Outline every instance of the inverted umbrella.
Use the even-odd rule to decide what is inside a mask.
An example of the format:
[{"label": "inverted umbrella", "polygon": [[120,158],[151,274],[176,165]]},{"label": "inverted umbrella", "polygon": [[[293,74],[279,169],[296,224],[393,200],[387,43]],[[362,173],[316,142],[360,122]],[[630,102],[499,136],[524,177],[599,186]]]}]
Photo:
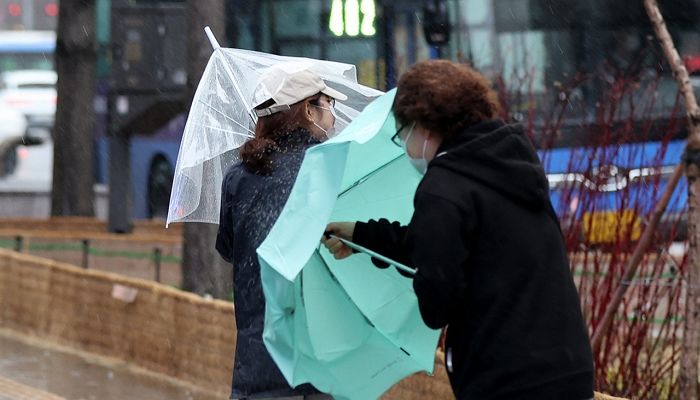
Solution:
[{"label": "inverted umbrella", "polygon": [[302,63],[323,78],[327,85],[339,90],[349,97],[346,101],[336,103],[337,118],[336,129],[340,131],[372,100],[383,93],[357,83],[355,65],[297,57],[287,57],[240,49],[221,48],[212,40],[215,48],[203,74],[194,96],[181,142],[175,172],[168,213],[167,222],[201,222],[218,223],[223,175],[229,166],[238,160],[237,148],[253,136],[256,117],[251,111],[255,87],[263,73],[277,63]]},{"label": "inverted umbrella", "polygon": [[287,203],[269,234],[258,249],[266,308],[264,340],[269,352],[292,387],[307,382],[339,399],[369,399],[378,397],[399,380],[417,371],[432,371],[439,332],[428,328],[422,321],[411,280],[392,269],[378,269],[372,264],[369,256],[360,254],[338,262],[318,243],[329,220],[362,220],[385,217],[407,223],[412,213],[412,197],[420,177],[404,158],[403,151],[389,140],[395,129],[394,119],[390,111],[395,91],[391,91],[373,102],[336,137],[308,149]]}]

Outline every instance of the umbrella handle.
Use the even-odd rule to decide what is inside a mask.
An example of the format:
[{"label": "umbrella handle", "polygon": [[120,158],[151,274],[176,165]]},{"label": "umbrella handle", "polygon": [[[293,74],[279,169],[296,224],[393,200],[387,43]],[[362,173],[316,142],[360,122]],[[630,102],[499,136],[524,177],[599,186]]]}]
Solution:
[{"label": "umbrella handle", "polygon": [[374,258],[391,265],[399,269],[412,275],[416,275],[416,269],[407,266],[382,255],[364,247],[335,235],[330,236],[337,238],[344,244],[352,249],[366,254]]}]

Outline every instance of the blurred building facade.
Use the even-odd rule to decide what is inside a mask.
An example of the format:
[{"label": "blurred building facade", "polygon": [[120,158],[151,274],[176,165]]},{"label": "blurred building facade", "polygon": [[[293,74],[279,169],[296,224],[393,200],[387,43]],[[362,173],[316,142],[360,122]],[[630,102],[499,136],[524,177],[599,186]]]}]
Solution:
[{"label": "blurred building facade", "polygon": [[[612,86],[619,77],[630,77],[642,86],[658,78],[654,113],[660,116],[669,115],[676,102],[677,89],[655,41],[642,4],[639,0],[422,0],[225,0],[226,38],[219,38],[222,45],[291,56],[302,56],[355,64],[360,83],[383,90],[393,88],[400,74],[417,61],[439,57],[470,64],[488,76],[509,101],[509,113],[513,120],[532,120],[531,109],[550,110],[566,96],[569,109],[564,126],[579,127],[582,120],[594,118],[605,85]],[[185,118],[182,113],[153,133],[133,132],[132,159],[134,216],[144,218],[161,215],[165,210]],[[107,82],[110,75],[113,46],[110,23],[113,7],[127,5],[182,5],[185,0],[95,0],[97,13],[98,83],[95,105],[98,116],[96,138],[98,148],[96,164],[97,182],[107,183]],[[696,88],[700,88],[700,0],[658,0],[679,49],[686,61]],[[0,0],[0,31],[30,35],[34,32],[56,30],[59,0]],[[22,53],[21,58],[39,60],[29,67],[17,62],[19,56],[10,47],[0,54],[0,70],[23,68],[52,68],[54,46],[46,49],[33,48]],[[425,26],[435,26],[424,10],[429,7],[445,11],[449,40],[438,49],[427,42]],[[579,84],[571,92],[563,89],[587,77],[596,77]],[[587,137],[572,129],[569,137]],[[576,144],[563,139],[561,146]],[[173,43],[179,40],[166,35]]]},{"label": "blurred building facade", "polygon": [[[653,35],[643,6],[638,0],[593,0],[586,2],[571,0],[412,0],[401,1],[381,0],[263,0],[254,2],[236,0],[227,2],[227,45],[284,55],[312,57],[356,64],[360,82],[383,90],[395,86],[396,78],[413,63],[439,55],[444,58],[471,64],[491,78],[500,76],[509,90],[526,84],[531,95],[541,96],[554,85],[571,80],[578,74],[638,75],[663,70],[663,56],[653,44]],[[689,61],[690,72],[700,74],[700,0],[658,0],[680,51]],[[431,3],[444,3],[449,21],[450,41],[437,52],[426,42],[424,29],[425,21],[424,8]],[[594,102],[594,88],[582,87],[578,96],[588,97],[587,106]]]}]

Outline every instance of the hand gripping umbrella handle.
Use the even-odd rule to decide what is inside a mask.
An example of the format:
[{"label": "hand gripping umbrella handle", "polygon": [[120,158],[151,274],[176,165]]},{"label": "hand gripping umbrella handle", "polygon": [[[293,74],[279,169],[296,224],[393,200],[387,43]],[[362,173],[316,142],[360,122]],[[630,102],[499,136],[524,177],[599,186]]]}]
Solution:
[{"label": "hand gripping umbrella handle", "polygon": [[334,235],[330,235],[337,238],[343,243],[347,246],[356,251],[364,253],[374,258],[391,265],[399,269],[412,275],[416,275],[416,269],[407,266],[403,264],[399,263],[371,250],[352,242]]}]

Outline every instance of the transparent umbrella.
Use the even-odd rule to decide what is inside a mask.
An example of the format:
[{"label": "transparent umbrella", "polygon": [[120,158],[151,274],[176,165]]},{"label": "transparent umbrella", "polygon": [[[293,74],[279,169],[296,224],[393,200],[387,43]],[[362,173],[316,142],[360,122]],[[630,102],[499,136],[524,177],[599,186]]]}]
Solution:
[{"label": "transparent umbrella", "polygon": [[167,222],[199,222],[218,223],[222,180],[227,168],[238,160],[237,149],[253,135],[256,117],[251,111],[255,86],[264,72],[273,65],[292,62],[305,63],[325,80],[327,85],[339,90],[348,96],[348,100],[336,104],[337,118],[336,127],[339,132],[373,99],[382,94],[380,91],[358,84],[354,65],[297,57],[286,57],[240,49],[220,48],[213,39],[214,51],[208,63],[195,93],[181,142],[170,200]]}]

